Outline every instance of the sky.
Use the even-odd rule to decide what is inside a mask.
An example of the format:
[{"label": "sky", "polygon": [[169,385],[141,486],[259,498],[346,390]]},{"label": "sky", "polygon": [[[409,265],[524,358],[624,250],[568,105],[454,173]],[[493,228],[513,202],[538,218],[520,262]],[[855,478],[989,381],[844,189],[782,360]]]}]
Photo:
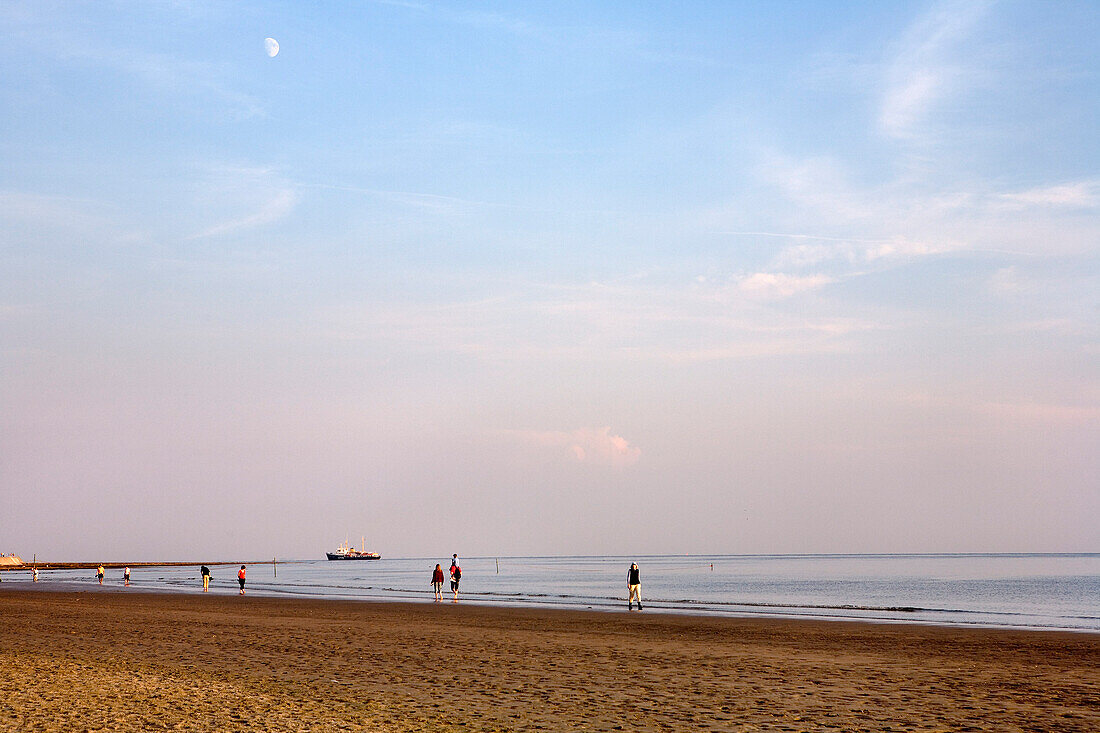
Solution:
[{"label": "sky", "polygon": [[317,558],[346,538],[391,557],[882,552],[1100,552],[1100,4],[1031,2],[605,2],[179,2],[5,2],[0,11],[0,465],[0,551],[57,560]]}]

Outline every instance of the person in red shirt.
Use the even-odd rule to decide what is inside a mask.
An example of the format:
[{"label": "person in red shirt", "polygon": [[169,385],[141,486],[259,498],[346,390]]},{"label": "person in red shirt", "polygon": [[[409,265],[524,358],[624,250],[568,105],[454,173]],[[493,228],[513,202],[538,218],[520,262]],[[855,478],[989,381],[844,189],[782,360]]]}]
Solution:
[{"label": "person in red shirt", "polygon": [[451,578],[450,583],[453,594],[453,601],[457,601],[458,597],[459,585],[461,577],[461,569],[457,564],[453,564],[450,569],[450,574]]},{"label": "person in red shirt", "polygon": [[245,565],[242,565],[237,575],[240,588],[240,594],[243,595],[245,594],[246,571]]},{"label": "person in red shirt", "polygon": [[444,572],[442,571],[441,564],[437,564],[433,572],[431,583],[434,591],[435,601],[442,601],[442,589],[444,581]]}]

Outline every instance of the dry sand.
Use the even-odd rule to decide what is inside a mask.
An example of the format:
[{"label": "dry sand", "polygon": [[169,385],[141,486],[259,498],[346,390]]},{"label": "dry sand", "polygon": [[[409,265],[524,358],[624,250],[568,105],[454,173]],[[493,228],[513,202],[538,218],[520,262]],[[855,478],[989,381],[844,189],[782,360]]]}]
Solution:
[{"label": "dry sand", "polygon": [[627,730],[632,731],[1100,731],[1100,635],[823,622],[490,608],[462,605],[285,600],[254,597],[151,594],[124,591],[73,593],[0,590],[0,731],[158,730],[369,731]]}]

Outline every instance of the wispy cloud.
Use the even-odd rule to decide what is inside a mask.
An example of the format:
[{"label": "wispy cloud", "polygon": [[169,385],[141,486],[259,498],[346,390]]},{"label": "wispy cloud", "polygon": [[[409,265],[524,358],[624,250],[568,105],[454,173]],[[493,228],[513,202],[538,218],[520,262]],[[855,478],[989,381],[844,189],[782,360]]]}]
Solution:
[{"label": "wispy cloud", "polygon": [[197,239],[217,236],[269,224],[286,217],[294,208],[298,200],[298,195],[294,185],[271,168],[220,166],[210,171],[203,181],[200,196],[218,210],[227,213],[224,218],[187,238]]},{"label": "wispy cloud", "polygon": [[999,198],[1008,205],[1016,207],[1062,207],[1092,209],[1100,207],[1100,182],[1092,179],[1034,188],[1018,192],[1000,194]]},{"label": "wispy cloud", "polygon": [[212,237],[231,232],[268,224],[283,218],[293,209],[298,197],[292,190],[286,189],[271,191],[271,197],[255,211],[236,218],[224,221],[196,234],[192,238]]},{"label": "wispy cloud", "polygon": [[[858,182],[841,159],[817,157],[801,160],[771,152],[764,154],[756,170],[761,184],[774,192],[768,217],[785,224],[783,230],[767,227],[768,221],[733,206],[702,212],[692,225],[711,233],[741,240],[781,244],[768,267],[773,271],[816,269],[836,278],[899,266],[918,259],[981,252],[1020,256],[1049,256],[1095,252],[1100,240],[1100,181],[1090,178],[1005,190],[979,180],[965,185],[954,179],[948,186],[934,170],[915,177],[906,171],[884,181]],[[750,228],[743,225],[754,218],[766,226]]]},{"label": "wispy cloud", "polygon": [[849,180],[847,167],[836,157],[820,156],[805,158],[796,158],[780,153],[769,153],[762,156],[755,172],[760,179],[776,189],[786,198],[815,213],[817,219],[823,223],[831,221],[849,223],[856,221],[868,221],[878,213],[872,201]]},{"label": "wispy cloud", "polygon": [[261,101],[256,97],[233,88],[223,77],[216,66],[203,62],[197,62],[181,59],[161,53],[148,53],[116,49],[92,54],[93,58],[130,74],[158,92],[173,95],[188,93],[210,96],[218,101],[235,120],[266,116],[266,111]]},{"label": "wispy cloud", "polygon": [[136,83],[136,90],[151,91],[170,104],[183,100],[190,113],[194,98],[212,99],[220,113],[234,119],[244,119],[266,116],[266,110],[260,99],[239,89],[234,79],[234,70],[210,62],[194,60],[186,56],[186,47],[180,47],[179,53],[141,50],[131,45],[111,44],[100,34],[92,32],[81,33],[67,25],[64,19],[27,27],[18,37],[29,53],[47,56],[66,64],[110,70],[124,75]]},{"label": "wispy cloud", "polygon": [[1019,293],[1025,286],[1016,267],[1004,267],[996,270],[988,279],[988,287],[990,291],[996,294],[1010,294]]},{"label": "wispy cloud", "polygon": [[85,226],[104,221],[102,213],[103,203],[89,199],[66,196],[47,195],[15,190],[0,190],[0,218],[9,223],[21,221],[38,225]]},{"label": "wispy cloud", "polygon": [[642,450],[620,435],[613,433],[609,426],[602,427],[582,427],[567,431],[512,430],[503,432],[506,437],[527,446],[554,451],[564,460],[580,463],[617,468],[626,468],[636,463],[642,455]]},{"label": "wispy cloud", "polygon": [[443,214],[468,212],[473,209],[488,207],[499,207],[500,205],[491,203],[432,193],[390,190],[334,184],[314,183],[303,183],[301,187],[361,194],[408,206]]},{"label": "wispy cloud", "polygon": [[740,291],[750,296],[768,299],[775,299],[788,298],[807,291],[815,290],[833,282],[833,278],[820,274],[804,276],[792,275],[781,273],[757,272],[738,279],[737,284]]},{"label": "wispy cloud", "polygon": [[[58,195],[38,192],[11,190],[0,190],[0,221],[4,226],[0,227],[0,244],[17,245],[33,249],[40,254],[45,253],[47,245],[55,246],[61,243],[78,247],[104,246],[110,248],[147,241],[147,234],[123,208],[108,200],[86,197]],[[66,236],[58,240],[50,235],[65,231]]]},{"label": "wispy cloud", "polygon": [[1100,427],[1100,405],[1089,405],[1018,401],[1019,402],[989,402],[978,405],[976,409],[1003,421],[1029,422],[1052,425],[1079,424],[1093,424]]},{"label": "wispy cloud", "polygon": [[527,21],[516,16],[497,12],[485,11],[425,2],[413,2],[402,0],[372,0],[375,4],[401,8],[428,16],[440,21],[477,28],[499,30],[518,35],[534,35],[538,29]]},{"label": "wispy cloud", "polygon": [[[508,291],[496,297],[452,301],[440,305],[379,303],[343,306],[318,314],[315,320],[325,338],[388,344],[390,349],[460,354],[495,363],[510,364],[553,361],[683,363],[793,354],[832,353],[857,349],[859,336],[883,327],[866,318],[804,315],[804,307],[786,308],[784,301],[798,293],[811,298],[814,290],[826,284],[822,278],[774,277],[758,273],[756,277],[688,278],[669,284],[650,279],[578,285],[529,284],[506,286]],[[742,290],[741,283],[749,281],[748,292]]]},{"label": "wispy cloud", "polygon": [[943,2],[915,22],[901,39],[886,69],[879,123],[888,135],[898,138],[912,138],[923,132],[926,119],[935,104],[957,87],[966,72],[956,52],[962,46],[988,6],[989,2]]}]

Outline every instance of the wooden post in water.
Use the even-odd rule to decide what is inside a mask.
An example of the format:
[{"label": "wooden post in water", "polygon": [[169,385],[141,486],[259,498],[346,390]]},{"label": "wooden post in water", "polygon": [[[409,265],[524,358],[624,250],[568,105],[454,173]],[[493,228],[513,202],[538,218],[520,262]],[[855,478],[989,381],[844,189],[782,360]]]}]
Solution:
[{"label": "wooden post in water", "polygon": [[277,577],[277,570],[276,559],[277,558],[273,557],[273,569],[274,577]]},{"label": "wooden post in water", "polygon": [[496,574],[499,574],[499,558],[497,558],[496,561]]}]

